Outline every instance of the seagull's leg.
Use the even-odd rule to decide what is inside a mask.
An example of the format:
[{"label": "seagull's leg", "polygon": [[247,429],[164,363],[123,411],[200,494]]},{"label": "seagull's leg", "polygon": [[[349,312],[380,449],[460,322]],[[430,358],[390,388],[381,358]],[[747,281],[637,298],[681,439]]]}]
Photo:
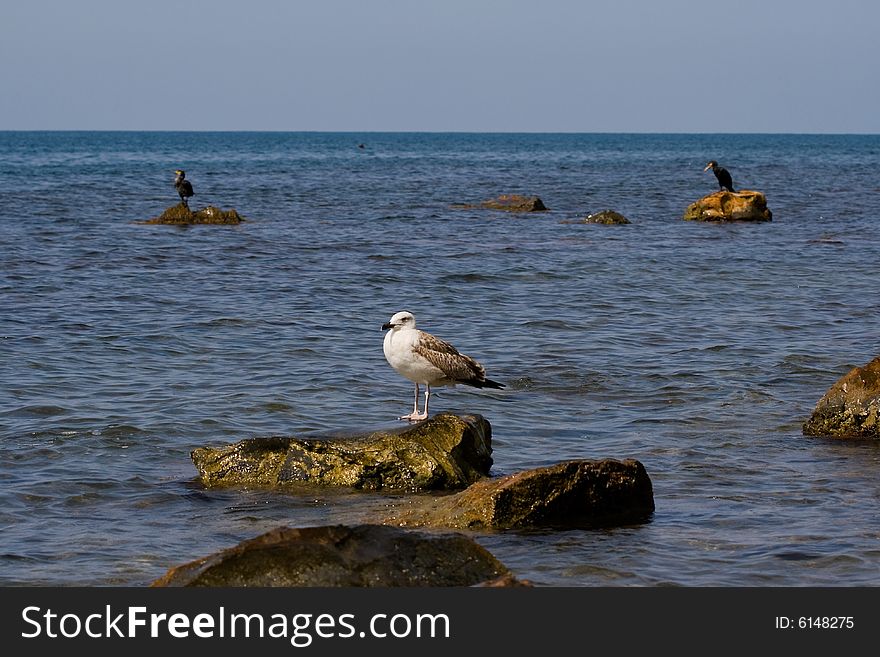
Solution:
[{"label": "seagull's leg", "polygon": [[431,393],[430,386],[429,384],[426,384],[425,401],[424,409],[424,413],[421,417],[421,419],[427,419],[428,415],[429,398]]},{"label": "seagull's leg", "polygon": [[421,417],[418,412],[419,393],[420,391],[419,384],[415,382],[414,408],[411,414],[399,417],[398,419],[405,420],[415,420],[424,419],[424,417]]},{"label": "seagull's leg", "polygon": [[430,386],[426,383],[425,402],[425,410],[422,414],[418,412],[418,397],[419,387],[417,383],[416,386],[415,401],[414,410],[412,414],[398,418],[400,419],[412,421],[419,421],[427,419],[428,415],[428,401],[430,394]]}]

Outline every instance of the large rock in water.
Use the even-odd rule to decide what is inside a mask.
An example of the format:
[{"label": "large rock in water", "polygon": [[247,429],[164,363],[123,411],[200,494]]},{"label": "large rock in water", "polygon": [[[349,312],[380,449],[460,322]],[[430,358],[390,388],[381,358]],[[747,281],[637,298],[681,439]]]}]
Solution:
[{"label": "large rock in water", "polygon": [[862,367],[856,367],[838,380],[818,402],[811,416],[803,425],[803,434],[813,436],[829,436],[839,438],[865,438],[880,439],[880,355]]},{"label": "large rock in water", "polygon": [[504,194],[492,199],[482,202],[477,205],[467,204],[462,204],[457,207],[472,208],[476,207],[480,208],[505,211],[510,212],[534,212],[547,211],[548,209],[539,197],[535,196],[525,196],[514,194]]},{"label": "large rock in water", "polygon": [[414,491],[460,489],[487,475],[492,465],[491,426],[481,415],[457,415],[441,413],[415,425],[357,435],[301,438],[293,437],[252,438],[219,448],[198,448],[190,454],[205,486],[241,485],[271,487],[300,482],[374,490],[389,489]]},{"label": "large rock in water", "polygon": [[717,222],[726,221],[772,221],[772,213],[767,207],[765,194],[757,191],[742,190],[738,192],[719,191],[704,197],[689,206],[686,210],[683,219],[688,220]]},{"label": "large rock in water", "polygon": [[278,587],[347,587],[468,586],[486,583],[496,585],[500,581],[510,584],[511,574],[494,556],[471,539],[459,534],[425,534],[379,525],[361,525],[353,527],[333,526],[306,528],[279,528],[225,550],[171,569],[151,586]]},{"label": "large rock in water", "polygon": [[167,208],[160,216],[141,222],[145,224],[165,224],[178,225],[201,224],[238,224],[245,221],[234,208],[226,211],[213,206],[208,206],[201,210],[193,212],[187,205],[181,204]]},{"label": "large rock in water", "polygon": [[461,492],[443,497],[410,499],[382,522],[403,526],[424,526],[466,529],[506,529],[536,527],[590,527],[623,524],[645,520],[654,510],[652,484],[641,462],[630,459],[624,461],[606,460],[580,460],[570,461],[494,479],[477,482]]}]

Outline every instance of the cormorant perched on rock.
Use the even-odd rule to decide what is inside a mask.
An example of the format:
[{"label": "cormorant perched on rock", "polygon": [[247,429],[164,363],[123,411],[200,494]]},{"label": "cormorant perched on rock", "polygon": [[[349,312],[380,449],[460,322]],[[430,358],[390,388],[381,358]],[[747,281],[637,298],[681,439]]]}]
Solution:
[{"label": "cormorant perched on rock", "polygon": [[731,192],[735,192],[735,191],[732,185],[732,179],[730,173],[724,168],[718,165],[717,161],[711,160],[704,169],[704,172],[710,169],[712,169],[718,181],[721,190],[726,189]]},{"label": "cormorant perched on rock", "polygon": [[175,187],[181,199],[181,201],[188,209],[188,198],[194,195],[193,187],[189,181],[185,179],[185,171],[181,170],[176,170]]}]

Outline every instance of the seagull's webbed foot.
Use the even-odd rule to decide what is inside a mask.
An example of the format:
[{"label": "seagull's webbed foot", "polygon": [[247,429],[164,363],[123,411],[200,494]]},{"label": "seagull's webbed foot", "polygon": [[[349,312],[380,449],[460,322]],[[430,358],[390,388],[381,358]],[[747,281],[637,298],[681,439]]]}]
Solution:
[{"label": "seagull's webbed foot", "polygon": [[418,413],[414,412],[405,416],[401,416],[397,419],[413,422],[421,421],[427,419],[427,413]]}]

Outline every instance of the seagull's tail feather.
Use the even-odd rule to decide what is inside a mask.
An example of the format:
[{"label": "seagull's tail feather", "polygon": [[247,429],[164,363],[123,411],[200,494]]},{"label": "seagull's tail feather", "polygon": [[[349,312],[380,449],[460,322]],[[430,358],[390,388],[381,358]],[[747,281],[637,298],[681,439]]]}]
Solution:
[{"label": "seagull's tail feather", "polygon": [[489,379],[485,379],[474,383],[475,387],[482,388],[486,388],[501,389],[505,387],[505,385],[501,383]]}]

